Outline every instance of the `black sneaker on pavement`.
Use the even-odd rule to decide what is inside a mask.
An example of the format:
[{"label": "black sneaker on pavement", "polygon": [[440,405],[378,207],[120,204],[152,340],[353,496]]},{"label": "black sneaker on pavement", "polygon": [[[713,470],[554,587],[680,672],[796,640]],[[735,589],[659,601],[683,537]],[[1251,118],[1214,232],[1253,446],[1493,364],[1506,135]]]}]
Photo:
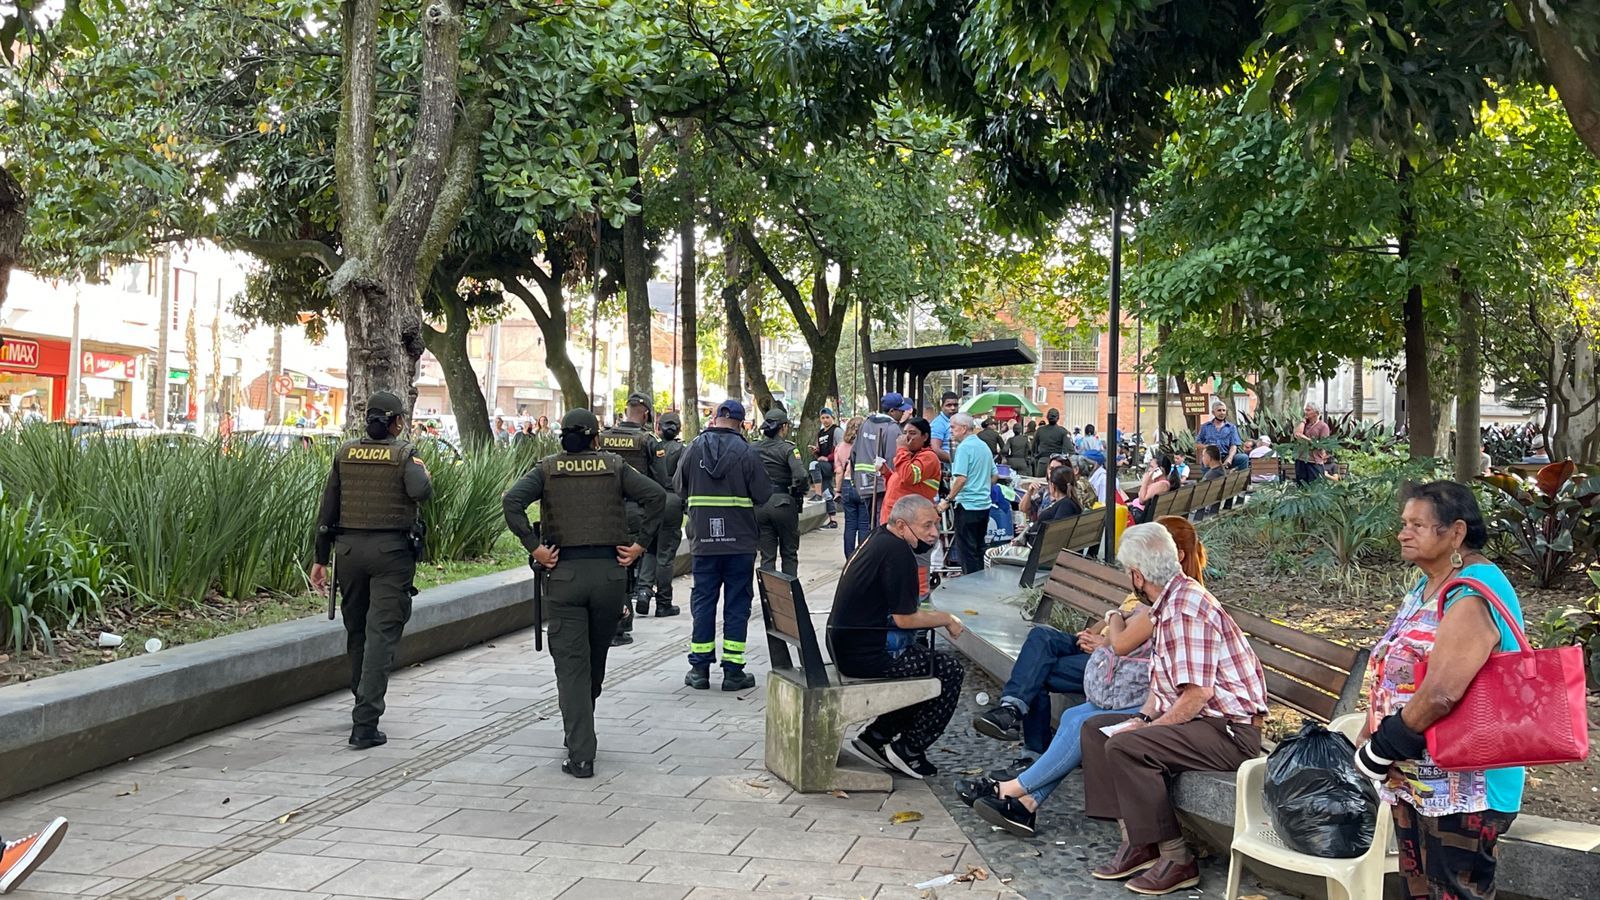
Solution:
[{"label": "black sneaker on pavement", "polygon": [[978,800],[973,807],[974,811],[987,822],[1000,827],[1013,834],[1023,837],[1031,837],[1035,835],[1037,813],[1027,809],[1020,799],[1014,798],[984,797]]},{"label": "black sneaker on pavement", "polygon": [[694,666],[690,669],[685,677],[685,685],[698,690],[709,690],[709,667]]},{"label": "black sneaker on pavement", "polygon": [[906,775],[920,780],[938,774],[938,769],[920,752],[913,752],[900,741],[889,743],[885,750],[885,756],[894,768]]},{"label": "black sneaker on pavement", "polygon": [[614,647],[632,644],[635,640],[630,632],[617,632],[614,636],[611,642],[611,646]]},{"label": "black sneaker on pavement", "polygon": [[1024,756],[1014,759],[1008,766],[992,769],[986,774],[991,778],[999,782],[1014,780],[1024,771],[1034,764],[1037,760],[1032,757]]},{"label": "black sneaker on pavement", "polygon": [[656,610],[655,617],[667,617],[679,615],[682,609],[668,601],[658,601]]},{"label": "black sneaker on pavement", "polygon": [[358,750],[363,750],[382,745],[387,743],[387,736],[374,726],[355,726],[348,741],[349,746]]},{"label": "black sneaker on pavement", "polygon": [[1002,741],[1017,741],[1022,739],[1021,713],[1011,705],[1003,704],[977,717],[973,721],[973,728],[980,734]]},{"label": "black sneaker on pavement", "polygon": [[725,670],[723,675],[721,689],[725,691],[732,692],[750,689],[756,686],[756,680],[754,676],[742,670]]},{"label": "black sneaker on pavement", "polygon": [[846,744],[845,748],[854,755],[873,765],[887,770],[894,771],[894,767],[887,759],[885,751],[888,741],[873,734],[869,731],[864,731]]},{"label": "black sneaker on pavement", "polygon": [[970,807],[978,800],[984,797],[991,797],[996,796],[997,781],[985,775],[980,775],[974,778],[957,779],[956,785],[959,799],[966,805]]},{"label": "black sneaker on pavement", "polygon": [[580,761],[569,759],[562,762],[561,767],[563,772],[579,779],[585,779],[594,777],[593,761]]}]

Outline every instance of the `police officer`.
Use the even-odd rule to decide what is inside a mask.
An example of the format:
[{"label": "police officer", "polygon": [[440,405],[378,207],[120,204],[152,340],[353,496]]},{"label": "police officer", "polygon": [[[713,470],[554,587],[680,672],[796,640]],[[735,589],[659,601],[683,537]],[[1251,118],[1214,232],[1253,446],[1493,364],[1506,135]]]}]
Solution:
[{"label": "police officer", "polygon": [[[671,484],[666,475],[664,455],[658,455],[658,442],[646,424],[652,412],[652,400],[638,391],[628,396],[622,418],[600,434],[600,449],[620,456],[630,467],[654,481],[666,491]],[[633,616],[636,608],[640,614],[648,614],[650,587],[646,575],[653,577],[653,570],[646,573],[642,562],[629,571],[631,597],[623,603],[621,623],[613,639],[613,647],[632,643]],[[641,543],[648,547],[654,543],[654,533],[652,529],[642,533]],[[638,516],[637,507],[629,507],[629,515]]]},{"label": "police officer", "polygon": [[1059,410],[1052,408],[1047,411],[1047,424],[1040,426],[1035,433],[1034,442],[1033,474],[1037,476],[1047,475],[1048,463],[1052,456],[1067,452],[1072,439],[1066,429],[1058,424],[1060,416]]},{"label": "police officer", "polygon": [[755,445],[763,466],[773,487],[773,493],[767,503],[757,508],[756,517],[759,532],[758,545],[761,568],[773,568],[781,552],[781,571],[794,577],[798,571],[799,519],[802,500],[808,486],[808,476],[796,445],[787,439],[790,427],[788,414],[780,405],[765,413],[762,429],[764,439]]},{"label": "police officer", "polygon": [[315,559],[310,575],[314,591],[325,592],[330,555],[336,557],[335,575],[340,590],[355,704],[349,745],[363,750],[386,743],[386,736],[376,727],[385,709],[388,672],[412,608],[413,578],[421,552],[417,505],[429,499],[433,489],[427,469],[411,445],[398,437],[405,432],[407,406],[391,392],[376,392],[366,405],[366,437],[339,446],[326,483],[317,520]]},{"label": "police officer", "polygon": [[[561,770],[577,778],[592,778],[595,752],[594,704],[601,691],[608,649],[619,622],[617,612],[627,601],[627,571],[644,552],[642,534],[653,532],[659,523],[666,493],[658,484],[629,467],[618,455],[600,451],[599,422],[591,411],[577,408],[562,418],[560,437],[562,452],[542,460],[502,497],[506,524],[530,552],[532,565],[543,568],[547,578],[544,600],[568,755]],[[536,533],[525,511],[535,501],[541,502],[540,533]],[[638,531],[630,528],[629,500],[639,508]]]},{"label": "police officer", "polygon": [[[681,609],[673,604],[673,580],[675,560],[683,535],[684,503],[675,490],[668,489],[661,526],[656,533],[654,575],[657,618],[679,615]],[[673,483],[685,449],[684,443],[679,439],[682,426],[680,413],[671,410],[659,418],[660,441],[656,454],[662,458],[669,483]]]}]

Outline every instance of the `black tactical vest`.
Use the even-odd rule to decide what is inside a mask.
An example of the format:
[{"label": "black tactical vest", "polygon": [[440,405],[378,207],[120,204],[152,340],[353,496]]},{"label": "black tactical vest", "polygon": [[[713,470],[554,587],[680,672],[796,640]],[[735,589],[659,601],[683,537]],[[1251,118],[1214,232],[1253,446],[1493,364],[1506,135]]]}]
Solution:
[{"label": "black tactical vest", "polygon": [[669,481],[675,478],[681,459],[685,450],[685,446],[681,440],[662,441],[658,447],[658,453],[663,456]]},{"label": "black tactical vest", "polygon": [[795,445],[787,440],[776,438],[769,438],[757,444],[758,454],[774,489],[774,496],[788,494],[791,488],[792,475],[790,467],[790,459],[795,450]]},{"label": "black tactical vest", "polygon": [[363,439],[343,444],[335,453],[335,464],[338,468],[340,487],[338,528],[350,530],[410,530],[418,519],[417,504],[407,495],[404,482],[404,467],[412,456],[412,445],[396,440],[378,441]]},{"label": "black tactical vest", "polygon": [[614,427],[600,433],[600,451],[617,454],[630,466],[642,474],[649,476],[650,466],[647,439],[647,433],[641,429],[631,429]]},{"label": "black tactical vest", "polygon": [[544,477],[540,523],[542,540],[558,547],[594,546],[613,547],[632,543],[622,489],[623,461],[613,453],[585,452],[576,454],[564,453],[545,458],[539,464]]}]

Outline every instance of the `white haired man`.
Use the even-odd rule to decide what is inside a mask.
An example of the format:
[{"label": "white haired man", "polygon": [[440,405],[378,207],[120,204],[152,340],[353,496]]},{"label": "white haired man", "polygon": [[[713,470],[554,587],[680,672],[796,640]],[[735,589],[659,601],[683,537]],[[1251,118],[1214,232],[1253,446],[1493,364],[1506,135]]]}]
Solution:
[{"label": "white haired man", "polygon": [[1168,792],[1168,779],[1186,771],[1232,771],[1261,752],[1261,725],[1268,708],[1264,672],[1245,635],[1213,595],[1182,573],[1177,547],[1165,527],[1154,523],[1130,526],[1122,537],[1116,560],[1127,572],[1134,592],[1152,605],[1151,674],[1149,694],[1137,717],[1114,714],[1092,717],[1081,726],[1086,815],[1120,822],[1123,840],[1112,860],[1095,868],[1091,874],[1106,881],[1132,878],[1127,888],[1146,895],[1165,894],[1199,884],[1199,867],[1183,839]]},{"label": "white haired man", "polygon": [[985,564],[983,551],[987,533],[991,503],[991,489],[996,471],[993,454],[985,443],[975,437],[976,422],[969,414],[959,413],[951,417],[951,435],[956,444],[950,490],[939,510],[955,506],[955,533],[957,554],[964,574],[981,572]]},{"label": "white haired man", "polygon": [[[1331,428],[1323,418],[1321,405],[1314,401],[1307,401],[1303,409],[1304,420],[1296,427],[1294,434],[1295,439],[1310,441],[1325,440],[1331,436]],[[1322,478],[1325,474],[1325,468],[1329,455],[1326,449],[1312,448],[1308,454],[1304,453],[1297,457],[1295,465],[1296,472],[1295,479],[1298,484],[1303,484]]]},{"label": "white haired man", "polygon": [[926,758],[925,750],[943,733],[959,701],[965,671],[955,656],[919,645],[913,639],[913,629],[944,628],[952,640],[964,631],[960,619],[946,612],[919,609],[920,585],[916,554],[929,552],[938,535],[939,518],[932,502],[919,494],[901,496],[891,508],[885,525],[874,530],[850,558],[840,576],[828,622],[828,641],[840,673],[851,676],[874,678],[914,678],[932,675],[942,683],[938,697],[881,715],[848,745],[852,752],[881,767],[919,779],[936,774],[938,769]]}]

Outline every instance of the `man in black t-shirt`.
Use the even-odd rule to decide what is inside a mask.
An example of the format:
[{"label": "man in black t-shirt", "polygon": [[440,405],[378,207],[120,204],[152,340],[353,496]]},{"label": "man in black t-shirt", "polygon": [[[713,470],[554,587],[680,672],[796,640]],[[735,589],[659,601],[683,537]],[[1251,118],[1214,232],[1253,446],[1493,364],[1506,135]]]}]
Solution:
[{"label": "man in black t-shirt", "polygon": [[920,779],[939,771],[925,756],[926,749],[945,729],[958,702],[965,671],[953,655],[916,645],[912,638],[915,629],[944,628],[952,640],[964,631],[961,621],[950,613],[919,609],[919,581],[916,554],[930,549],[938,534],[939,518],[933,503],[919,495],[906,495],[895,502],[886,525],[871,532],[846,565],[840,577],[828,623],[828,644],[840,672],[849,676],[879,678],[937,677],[942,688],[938,697],[880,716],[847,746],[851,751],[873,764]]}]

